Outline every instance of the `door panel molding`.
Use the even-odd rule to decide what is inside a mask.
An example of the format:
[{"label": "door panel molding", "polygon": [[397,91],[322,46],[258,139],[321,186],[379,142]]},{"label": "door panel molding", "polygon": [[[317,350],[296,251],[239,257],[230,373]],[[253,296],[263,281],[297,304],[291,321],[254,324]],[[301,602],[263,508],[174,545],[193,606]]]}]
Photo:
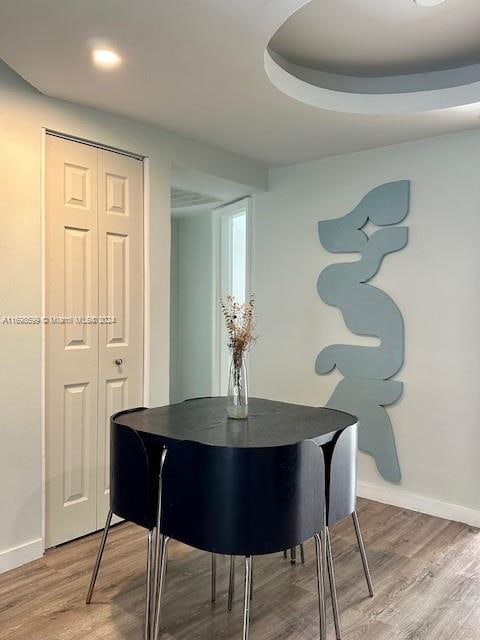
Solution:
[{"label": "door panel molding", "polygon": [[115,322],[107,325],[107,339],[106,343],[108,347],[115,345],[120,346],[128,346],[129,324],[129,311],[130,296],[128,275],[129,269],[129,237],[122,234],[106,232],[106,274],[107,300],[106,315],[115,318]]},{"label": "door panel molding", "polygon": [[89,441],[91,426],[89,422],[92,416],[89,410],[91,403],[91,396],[89,382],[65,385],[64,390],[63,437],[63,447],[61,447],[61,454],[63,458],[62,466],[64,475],[64,492],[63,505],[67,506],[88,500],[89,492],[87,469],[92,465],[93,461],[89,459]]}]

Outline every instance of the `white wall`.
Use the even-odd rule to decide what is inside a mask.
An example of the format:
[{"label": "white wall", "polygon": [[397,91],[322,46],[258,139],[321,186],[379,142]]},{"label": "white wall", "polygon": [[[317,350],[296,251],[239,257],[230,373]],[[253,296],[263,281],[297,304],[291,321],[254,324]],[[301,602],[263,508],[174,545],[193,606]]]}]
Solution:
[{"label": "white wall", "polygon": [[405,223],[410,229],[409,243],[403,251],[387,256],[373,282],[393,297],[405,319],[405,365],[396,378],[405,382],[404,395],[396,405],[388,408],[394,427],[403,478],[400,486],[390,485],[379,476],[372,458],[361,453],[359,466],[360,492],[377,499],[480,525],[480,332],[479,328],[480,306],[480,134],[478,130],[272,170],[269,192],[254,197],[254,288],[257,303],[259,339],[251,355],[251,386],[256,395],[314,405],[325,405],[341,375],[317,376],[314,371],[315,357],[323,347],[333,343],[368,344],[370,339],[353,336],[345,327],[340,311],[323,303],[316,292],[317,277],[327,264],[359,257],[329,254],[319,245],[317,221],[341,216],[350,211],[371,188],[390,180],[411,179],[411,209]]},{"label": "white wall", "polygon": [[213,216],[211,211],[172,219],[171,312],[171,360],[170,371],[171,375],[170,402],[179,402],[189,398],[212,395],[213,378],[214,270],[213,245]]},{"label": "white wall", "polygon": [[[168,401],[169,385],[169,288],[170,253],[170,168],[172,163],[213,174],[223,179],[237,181],[255,190],[265,185],[266,173],[263,167],[240,157],[163,132],[157,128],[41,95],[0,61],[0,315],[40,315],[42,310],[41,236],[42,178],[42,126],[148,156],[151,168],[149,196],[151,213],[150,224],[150,294],[151,300],[150,405],[158,405]],[[39,555],[42,550],[42,513],[41,332],[39,328],[0,325],[1,366],[0,371],[0,572]]]}]

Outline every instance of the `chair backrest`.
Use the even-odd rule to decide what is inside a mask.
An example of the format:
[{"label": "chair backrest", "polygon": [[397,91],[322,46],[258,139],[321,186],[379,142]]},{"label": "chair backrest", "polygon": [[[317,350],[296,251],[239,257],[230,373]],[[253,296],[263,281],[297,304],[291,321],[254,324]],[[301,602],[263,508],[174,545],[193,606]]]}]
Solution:
[{"label": "chair backrest", "polygon": [[114,423],[118,413],[111,417],[110,455],[110,507],[115,514],[125,519],[148,529],[154,528],[156,523],[158,496],[158,455],[153,449],[148,451],[140,434],[128,427]]},{"label": "chair backrest", "polygon": [[358,425],[355,424],[343,430],[330,446],[330,453],[326,452],[327,520],[329,527],[354,512],[356,508],[357,472],[358,432]]},{"label": "chair backrest", "polygon": [[299,544],[319,532],[325,521],[324,461],[322,449],[312,441],[280,447],[250,448],[215,447],[184,440],[169,448],[163,471],[161,529],[163,534],[197,548],[227,555],[258,555],[276,552]]}]

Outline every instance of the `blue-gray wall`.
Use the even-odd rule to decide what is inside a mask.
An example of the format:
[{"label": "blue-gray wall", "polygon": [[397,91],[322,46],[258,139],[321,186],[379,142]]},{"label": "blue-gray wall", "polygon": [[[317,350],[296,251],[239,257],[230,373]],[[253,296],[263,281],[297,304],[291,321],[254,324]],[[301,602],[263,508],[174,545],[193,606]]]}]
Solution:
[{"label": "blue-gray wall", "polygon": [[204,212],[172,219],[171,270],[171,297],[170,398],[171,402],[178,402],[190,397],[210,395],[212,391],[213,327],[213,222],[211,212]]}]

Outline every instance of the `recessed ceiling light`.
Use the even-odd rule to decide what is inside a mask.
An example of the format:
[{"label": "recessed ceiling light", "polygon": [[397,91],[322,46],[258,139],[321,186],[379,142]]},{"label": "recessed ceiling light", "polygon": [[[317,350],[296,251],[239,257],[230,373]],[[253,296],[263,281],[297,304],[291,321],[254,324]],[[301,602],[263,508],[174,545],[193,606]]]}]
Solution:
[{"label": "recessed ceiling light", "polygon": [[96,49],[92,51],[92,56],[95,64],[98,66],[106,69],[115,67],[121,62],[121,58],[119,54],[112,50],[108,49]]},{"label": "recessed ceiling light", "polygon": [[414,2],[418,5],[422,7],[432,7],[443,3],[447,0],[414,0]]}]

